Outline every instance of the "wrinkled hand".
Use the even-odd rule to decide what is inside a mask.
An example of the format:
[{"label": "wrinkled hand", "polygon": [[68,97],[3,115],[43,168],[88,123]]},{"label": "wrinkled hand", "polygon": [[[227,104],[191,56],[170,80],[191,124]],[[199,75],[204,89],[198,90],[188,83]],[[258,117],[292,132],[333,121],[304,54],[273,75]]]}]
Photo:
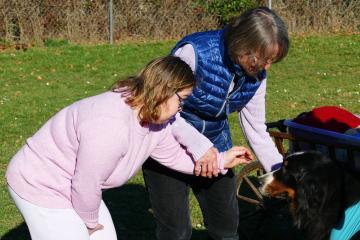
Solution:
[{"label": "wrinkled hand", "polygon": [[88,231],[89,235],[90,235],[99,230],[101,230],[105,227],[103,225],[99,224],[97,224],[95,228],[89,229],[88,227]]},{"label": "wrinkled hand", "polygon": [[218,175],[219,170],[218,168],[218,164],[217,155],[218,151],[216,148],[212,147],[206,152],[202,158],[197,161],[196,160],[194,171],[195,175],[198,176],[201,174],[201,176],[210,178],[219,176]]},{"label": "wrinkled hand", "polygon": [[250,150],[244,147],[239,146],[235,146],[225,152],[224,159],[224,168],[232,168],[240,164],[246,164],[253,160],[253,156],[250,151]]}]

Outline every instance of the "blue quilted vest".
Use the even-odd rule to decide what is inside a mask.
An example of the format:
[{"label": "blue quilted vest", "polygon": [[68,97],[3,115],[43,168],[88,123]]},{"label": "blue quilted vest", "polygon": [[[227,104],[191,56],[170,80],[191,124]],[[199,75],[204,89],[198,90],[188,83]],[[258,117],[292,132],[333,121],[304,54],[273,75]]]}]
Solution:
[{"label": "blue quilted vest", "polygon": [[[216,31],[199,32],[187,36],[178,42],[172,51],[172,55],[179,48],[186,44],[191,44],[195,52],[195,74],[197,83],[193,90],[192,95],[186,99],[181,115],[199,131],[209,138],[220,151],[224,151],[232,147],[231,139],[228,121],[228,115],[232,112],[240,110],[245,106],[254,95],[256,91],[259,87],[262,79],[266,78],[266,72],[262,71],[257,78],[251,77],[244,74],[241,68],[230,59],[224,44],[224,30],[218,30]],[[233,90],[229,91],[230,85],[233,81],[235,83]]]}]

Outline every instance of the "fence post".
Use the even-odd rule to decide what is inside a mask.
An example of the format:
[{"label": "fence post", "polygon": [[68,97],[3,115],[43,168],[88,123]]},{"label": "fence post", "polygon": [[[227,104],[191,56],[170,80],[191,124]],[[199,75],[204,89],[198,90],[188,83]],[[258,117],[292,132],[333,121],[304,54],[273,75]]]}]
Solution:
[{"label": "fence post", "polygon": [[268,0],[268,5],[269,9],[272,9],[272,0]]},{"label": "fence post", "polygon": [[113,44],[113,0],[109,0],[109,9],[108,7],[109,13],[109,43],[112,44]]}]

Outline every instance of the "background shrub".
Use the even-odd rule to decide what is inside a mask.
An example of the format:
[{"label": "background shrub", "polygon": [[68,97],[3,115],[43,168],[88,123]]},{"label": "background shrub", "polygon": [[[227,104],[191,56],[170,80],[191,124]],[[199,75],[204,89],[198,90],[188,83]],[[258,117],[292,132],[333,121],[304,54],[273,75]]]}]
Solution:
[{"label": "background shrub", "polygon": [[239,13],[243,12],[248,9],[256,7],[258,3],[252,0],[199,0],[198,3],[200,6],[204,6],[205,11],[214,16],[217,18],[219,25],[223,26],[227,24],[233,18],[239,15]]}]

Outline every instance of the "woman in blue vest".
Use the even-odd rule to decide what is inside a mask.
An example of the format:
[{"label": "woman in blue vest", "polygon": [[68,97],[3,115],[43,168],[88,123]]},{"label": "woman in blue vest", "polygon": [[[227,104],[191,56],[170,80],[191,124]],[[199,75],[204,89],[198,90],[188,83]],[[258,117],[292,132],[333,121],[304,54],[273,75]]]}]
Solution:
[{"label": "woman in blue vest", "polygon": [[[232,23],[220,30],[194,33],[185,37],[176,44],[171,54],[178,56],[184,60],[192,69],[198,82],[191,95],[185,100],[181,116],[212,141],[219,151],[224,151],[231,148],[232,144],[229,128],[228,117],[230,113],[237,112],[239,117],[240,125],[253,151],[268,172],[273,169],[282,162],[282,157],[279,153],[266,130],[265,115],[266,72],[272,64],[280,61],[287,55],[289,44],[287,29],[282,19],[271,10],[265,7],[261,7],[247,11],[241,15]],[[200,205],[210,238],[217,240],[223,239],[232,240],[238,239],[238,205],[236,197],[236,184],[234,174],[231,170],[225,175],[209,179],[178,173],[159,164],[150,159],[143,165],[143,171],[157,225],[156,236],[158,240],[190,240],[192,230],[190,218],[188,194],[191,187]],[[212,172],[210,160],[202,159],[196,165],[202,167],[201,176],[217,175]]]}]

